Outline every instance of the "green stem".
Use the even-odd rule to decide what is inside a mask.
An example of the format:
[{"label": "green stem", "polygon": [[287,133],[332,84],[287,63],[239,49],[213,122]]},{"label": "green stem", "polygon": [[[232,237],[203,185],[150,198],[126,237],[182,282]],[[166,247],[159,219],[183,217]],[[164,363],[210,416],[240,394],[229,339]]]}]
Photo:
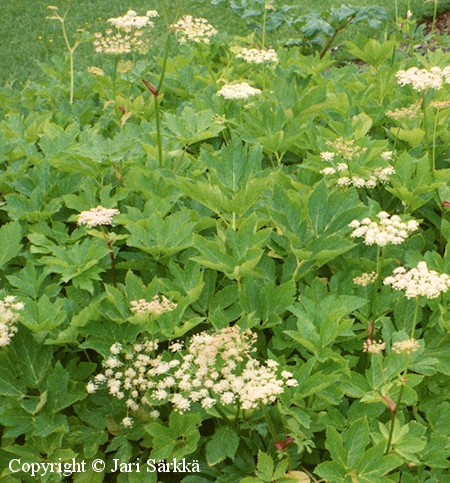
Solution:
[{"label": "green stem", "polygon": [[154,96],[155,106],[156,128],[157,137],[158,151],[158,156],[159,164],[160,168],[163,168],[164,164],[164,162],[162,144],[161,120],[160,118],[161,116],[159,103],[158,96]]},{"label": "green stem", "polygon": [[404,387],[406,383],[406,378],[409,361],[409,354],[407,354],[405,368],[401,377],[401,384],[399,394],[395,408],[392,413],[390,428],[387,445],[386,450],[384,454],[387,455],[389,454],[392,442],[393,434],[394,429],[397,410],[401,403]]},{"label": "green stem", "polygon": [[171,36],[170,32],[168,32],[165,47],[165,51],[163,61],[162,69],[160,78],[159,83],[157,87],[157,91],[160,92],[161,88],[162,88],[166,72],[167,63],[169,52],[171,40]]},{"label": "green stem", "polygon": [[261,44],[261,49],[264,50],[265,48],[266,30],[267,13],[267,9],[265,3],[264,5],[263,24],[262,39]]},{"label": "green stem", "polygon": [[433,18],[432,22],[431,31],[430,33],[433,34],[435,30],[436,18],[437,16],[438,0],[434,0],[434,5]]},{"label": "green stem", "polygon": [[63,36],[69,53],[70,71],[70,104],[74,103],[73,102],[74,88],[74,63],[73,54],[77,44],[74,44],[74,48],[72,49],[68,40],[67,34],[66,32],[64,19],[61,20]]},{"label": "green stem", "polygon": [[113,91],[113,99],[116,111],[117,113],[118,111],[116,104],[116,81],[117,73],[118,61],[119,59],[117,55],[116,54],[114,62],[113,79],[113,87],[112,85]]},{"label": "green stem", "polygon": [[214,83],[218,82],[217,81],[216,77],[210,66],[211,63],[207,61],[202,51],[202,46],[200,45],[198,45],[197,51],[200,55],[202,63],[206,66],[209,73]]},{"label": "green stem", "polygon": [[263,405],[263,410],[266,421],[268,425],[269,430],[275,442],[279,442],[279,439],[272,421],[270,416],[265,405]]}]

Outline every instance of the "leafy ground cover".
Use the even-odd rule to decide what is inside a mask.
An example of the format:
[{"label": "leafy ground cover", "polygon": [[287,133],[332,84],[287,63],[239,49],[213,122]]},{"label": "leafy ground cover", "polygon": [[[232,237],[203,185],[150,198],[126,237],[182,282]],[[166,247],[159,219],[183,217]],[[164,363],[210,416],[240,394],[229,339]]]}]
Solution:
[{"label": "leafy ground cover", "polygon": [[[0,90],[1,285],[0,298],[0,468],[2,481],[245,483],[446,483],[449,479],[450,436],[449,369],[450,208],[449,159],[450,56],[445,37],[429,32],[401,7],[390,31],[386,12],[378,5],[336,6],[321,12],[300,13],[288,6],[254,1],[201,3],[194,15],[219,9],[238,18],[243,29],[227,32],[213,15],[206,20],[163,11],[112,12],[108,28],[81,34],[79,47],[61,9],[55,6],[45,12],[67,40],[65,55],[39,64],[47,79]],[[94,51],[88,70],[76,55],[82,47]],[[339,42],[351,62],[340,62],[333,48]],[[349,39],[342,36],[352,25],[360,30]],[[369,32],[389,32],[386,36],[369,37]]]}]

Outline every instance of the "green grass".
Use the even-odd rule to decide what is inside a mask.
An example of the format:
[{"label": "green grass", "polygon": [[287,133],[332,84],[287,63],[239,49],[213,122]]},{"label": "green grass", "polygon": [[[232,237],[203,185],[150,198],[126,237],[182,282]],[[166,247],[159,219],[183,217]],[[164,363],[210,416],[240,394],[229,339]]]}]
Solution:
[{"label": "green grass", "polygon": [[[52,12],[46,8],[50,3],[59,7],[60,15],[66,11],[68,2],[63,0],[30,2],[30,0],[6,0],[0,3],[0,15],[3,20],[2,33],[0,41],[0,57],[3,67],[0,71],[0,84],[12,84],[21,85],[29,79],[42,81],[46,79],[36,61],[49,62],[54,55],[61,56],[66,53],[59,21],[46,19]],[[151,8],[162,12],[164,3],[160,0],[137,0],[129,1],[117,0],[113,2],[109,0],[73,0],[67,18],[67,27],[70,38],[74,41],[76,29],[84,28],[91,33],[105,30],[107,18],[123,15],[130,7],[142,14]],[[213,25],[222,30],[241,35],[245,33],[245,23],[223,4],[213,7],[208,0],[194,2],[187,0],[179,15],[188,13],[206,17]],[[305,6],[305,13],[312,4],[315,9],[324,9],[344,3],[349,4],[366,5],[377,4],[386,9],[389,19],[389,25],[393,28],[395,17],[395,3],[391,0],[349,0],[345,1],[327,0],[316,0],[312,3],[306,0],[292,0],[284,2],[273,0],[274,6],[282,4]],[[86,42],[78,48],[75,54],[75,68],[80,69],[92,64],[99,64],[91,44]],[[421,0],[411,0],[411,10],[419,17],[432,15],[434,3]],[[171,21],[175,21],[177,1],[171,0],[168,15]],[[405,14],[407,7],[406,0],[398,0],[399,12]],[[440,11],[450,8],[450,0],[441,0],[439,7]],[[165,29],[156,29],[154,33],[157,38]],[[155,39],[155,49],[161,49],[160,43]]]}]

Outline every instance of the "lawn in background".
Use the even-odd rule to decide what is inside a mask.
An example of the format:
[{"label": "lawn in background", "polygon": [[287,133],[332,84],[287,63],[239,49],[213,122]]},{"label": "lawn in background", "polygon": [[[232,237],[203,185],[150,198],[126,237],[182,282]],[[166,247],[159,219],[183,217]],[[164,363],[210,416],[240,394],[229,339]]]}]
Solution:
[{"label": "lawn in background", "polygon": [[[33,2],[29,0],[5,0],[0,3],[0,15],[2,19],[2,30],[0,42],[0,56],[1,62],[0,85],[16,83],[18,87],[28,80],[43,80],[45,76],[36,61],[49,63],[54,56],[62,57],[66,52],[59,22],[47,19],[52,12],[46,8],[49,4],[58,6],[60,15],[64,13],[70,3],[70,10],[67,16],[67,28],[70,38],[74,39],[74,32],[78,29],[84,29],[91,33],[105,30],[107,18],[123,15],[130,7],[141,14],[152,8],[163,12],[163,2],[155,0],[112,1],[108,0],[75,0],[71,2],[60,0],[47,2],[43,1]],[[186,0],[179,16],[186,14],[205,17],[218,28],[234,34],[244,34],[246,27],[245,23],[226,6],[226,2],[217,6],[212,6],[208,0],[192,2]],[[312,6],[316,9],[325,9],[345,3],[351,5],[368,5],[377,4],[385,8],[389,19],[386,28],[395,28],[395,3],[391,0],[354,0],[344,1],[316,0],[312,2],[303,0],[292,0],[287,2],[274,1],[275,6],[279,4],[304,6],[304,10],[300,9],[299,15],[306,13]],[[90,42],[79,46],[75,54],[76,70],[96,63],[95,53]],[[432,15],[435,2],[411,1],[411,9],[418,18]],[[398,0],[399,15],[405,15],[407,7],[406,0]],[[175,5],[180,2],[171,1],[169,14],[174,22],[177,14]],[[161,31],[156,28],[154,49],[163,48],[158,38]],[[440,12],[450,7],[450,0],[438,2]],[[268,39],[275,43],[276,39]],[[351,30],[347,35],[352,35]]]}]

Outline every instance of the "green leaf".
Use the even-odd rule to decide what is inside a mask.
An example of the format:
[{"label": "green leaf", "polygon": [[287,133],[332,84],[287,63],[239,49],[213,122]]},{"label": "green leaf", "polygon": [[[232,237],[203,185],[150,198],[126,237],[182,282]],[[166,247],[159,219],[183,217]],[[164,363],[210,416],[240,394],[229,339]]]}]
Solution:
[{"label": "green leaf", "polygon": [[2,247],[0,255],[0,269],[5,265],[13,258],[19,253],[22,247],[21,240],[22,242],[22,230],[19,221],[14,221],[9,223],[4,224],[0,229],[0,246]]},{"label": "green leaf", "polygon": [[256,475],[260,478],[265,482],[272,482],[273,478],[274,466],[274,462],[271,456],[259,450],[258,453],[258,459]]},{"label": "green leaf", "polygon": [[55,414],[67,407],[72,405],[75,402],[85,397],[84,392],[76,394],[74,393],[70,393],[68,388],[69,382],[69,373],[64,369],[59,361],[56,364],[54,369],[47,379],[47,390],[48,394],[47,403],[47,407],[51,414]]},{"label": "green leaf", "polygon": [[228,458],[233,459],[236,453],[240,441],[239,437],[231,427],[227,426],[223,426],[216,431],[211,439],[206,445],[206,456],[208,464],[212,466]]},{"label": "green leaf", "polygon": [[30,388],[39,388],[46,377],[51,364],[53,354],[53,350],[51,347],[38,344],[26,328],[22,326],[12,340],[10,345],[13,351],[14,357],[13,361],[17,369],[21,371],[21,375],[20,380]]},{"label": "green leaf", "polygon": [[191,414],[183,415],[176,412],[172,411],[169,418],[169,427],[163,425],[157,422],[151,423],[145,426],[144,430],[150,434],[155,439],[151,456],[154,460],[175,458],[180,459],[196,450],[200,438],[200,434],[197,428],[200,426],[201,422],[200,414]]}]

